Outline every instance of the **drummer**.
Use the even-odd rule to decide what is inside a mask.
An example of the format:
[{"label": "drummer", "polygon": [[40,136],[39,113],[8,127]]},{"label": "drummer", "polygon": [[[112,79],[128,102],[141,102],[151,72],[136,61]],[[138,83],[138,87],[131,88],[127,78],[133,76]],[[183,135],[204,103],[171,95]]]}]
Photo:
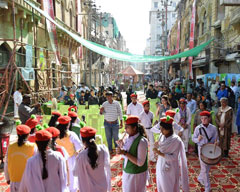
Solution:
[{"label": "drummer", "polygon": [[[198,150],[199,154],[201,154],[200,152],[201,148],[204,144],[218,142],[218,135],[217,128],[213,125],[210,123],[209,123],[211,119],[211,113],[207,111],[202,111],[200,114],[202,123],[195,128],[194,134],[192,138],[192,141],[196,143],[198,146]],[[203,185],[205,186],[205,192],[210,192],[210,181],[209,177],[210,165],[204,163],[201,159],[201,155],[200,155],[199,156],[201,170],[200,173],[198,177],[198,182]]]}]

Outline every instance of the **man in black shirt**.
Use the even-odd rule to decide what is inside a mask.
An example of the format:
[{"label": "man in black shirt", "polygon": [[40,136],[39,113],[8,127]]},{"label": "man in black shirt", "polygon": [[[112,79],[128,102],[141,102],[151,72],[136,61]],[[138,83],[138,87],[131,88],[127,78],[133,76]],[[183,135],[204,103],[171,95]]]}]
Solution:
[{"label": "man in black shirt", "polygon": [[156,99],[157,98],[158,92],[154,89],[152,84],[148,86],[150,87],[149,88],[146,93],[146,98],[149,99],[147,98]]},{"label": "man in black shirt", "polygon": [[98,105],[98,99],[95,95],[95,93],[93,89],[91,89],[90,95],[88,99],[88,105]]}]

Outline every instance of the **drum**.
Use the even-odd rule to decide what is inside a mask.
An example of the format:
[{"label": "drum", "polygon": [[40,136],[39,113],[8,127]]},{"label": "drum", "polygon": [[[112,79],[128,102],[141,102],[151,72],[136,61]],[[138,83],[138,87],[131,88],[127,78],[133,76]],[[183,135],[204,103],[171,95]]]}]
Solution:
[{"label": "drum", "polygon": [[221,154],[222,152],[220,147],[215,145],[216,144],[212,144],[208,143],[210,144],[204,144],[201,148],[201,160],[205,163],[209,165],[215,165],[219,163],[222,157]]}]

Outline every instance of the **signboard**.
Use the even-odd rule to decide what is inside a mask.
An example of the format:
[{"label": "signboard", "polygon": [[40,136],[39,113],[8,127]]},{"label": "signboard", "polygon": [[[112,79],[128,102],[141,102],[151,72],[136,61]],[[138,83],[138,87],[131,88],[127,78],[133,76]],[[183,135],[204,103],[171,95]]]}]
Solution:
[{"label": "signboard", "polygon": [[32,68],[32,60],[33,56],[32,47],[31,45],[26,45],[26,58],[25,56],[26,60],[26,68]]},{"label": "signboard", "polygon": [[33,68],[21,68],[21,72],[25,81],[28,81],[36,79],[35,78],[35,72]]}]

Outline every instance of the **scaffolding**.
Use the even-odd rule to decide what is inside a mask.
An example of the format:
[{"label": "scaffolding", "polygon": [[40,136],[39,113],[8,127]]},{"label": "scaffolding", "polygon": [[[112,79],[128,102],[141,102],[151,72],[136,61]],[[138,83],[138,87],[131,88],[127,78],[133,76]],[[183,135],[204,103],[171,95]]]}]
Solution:
[{"label": "scaffolding", "polygon": [[[32,96],[33,103],[43,103],[49,100],[53,97],[56,97],[61,88],[63,84],[69,85],[72,81],[72,76],[76,74],[78,79],[81,70],[73,72],[71,70],[71,63],[72,59],[71,50],[69,50],[68,56],[61,55],[61,49],[59,49],[61,61],[61,66],[56,64],[54,52],[48,48],[48,35],[46,27],[46,24],[44,28],[45,32],[45,47],[38,46],[37,42],[37,35],[39,27],[38,22],[40,18],[34,18],[34,13],[32,10],[33,24],[33,44],[28,44],[23,42],[22,28],[23,20],[21,20],[20,31],[21,29],[20,41],[16,37],[16,23],[15,4],[12,0],[12,15],[13,35],[13,39],[0,38],[0,42],[9,43],[13,43],[13,49],[9,52],[10,56],[9,60],[6,66],[0,69],[0,108],[2,111],[2,116],[8,115],[6,113],[9,103],[12,98],[13,93],[17,86],[22,86],[25,88],[25,92],[31,94]],[[25,66],[21,66],[17,65],[17,61],[21,60],[20,64],[25,62],[26,54],[26,50],[24,53],[24,47],[28,45],[32,46],[32,62],[32,68],[35,73],[35,81],[26,81],[23,76],[21,69]],[[46,66],[42,69],[39,65],[40,61],[40,55],[39,57],[40,50],[44,53]],[[47,23],[43,19],[42,23]],[[80,61],[78,61],[78,65],[80,65]]]}]

